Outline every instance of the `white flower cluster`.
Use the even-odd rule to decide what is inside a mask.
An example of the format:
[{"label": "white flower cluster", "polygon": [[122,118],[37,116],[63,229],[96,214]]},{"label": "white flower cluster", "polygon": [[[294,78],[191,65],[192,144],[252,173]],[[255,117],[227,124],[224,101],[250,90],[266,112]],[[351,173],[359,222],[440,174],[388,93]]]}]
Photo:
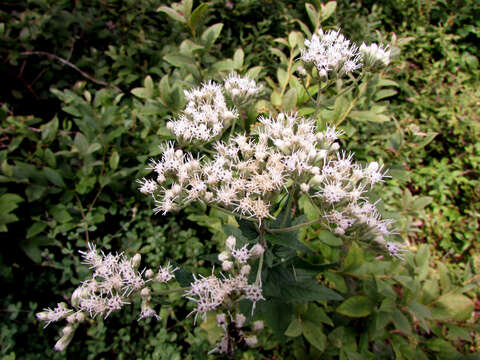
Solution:
[{"label": "white flower cluster", "polygon": [[[223,252],[219,255],[219,259],[222,263],[223,270],[230,272],[229,277],[222,275],[221,279],[212,274],[207,277],[199,276],[198,278],[194,276],[194,281],[191,285],[189,290],[185,294],[186,298],[196,303],[196,307],[189,315],[195,313],[195,322],[199,314],[205,318],[207,313],[216,309],[227,301],[235,297],[245,296],[248,300],[252,301],[254,310],[256,302],[263,300],[261,285],[256,283],[249,284],[248,279],[251,269],[250,265],[247,264],[248,260],[258,257],[263,254],[264,248],[259,244],[255,245],[249,250],[246,245],[239,249],[236,248],[236,241],[235,237],[231,236],[227,239],[227,251]],[[234,261],[228,261],[232,256]]]},{"label": "white flower cluster", "polygon": [[[217,326],[222,329],[224,333],[220,341],[216,344],[215,348],[210,351],[209,354],[217,353],[220,354],[225,354],[229,356],[234,356],[234,345],[239,344],[239,345],[244,344],[251,348],[255,347],[258,343],[257,335],[249,333],[247,336],[245,326],[246,318],[243,314],[239,313],[234,317],[223,313],[216,314]],[[264,324],[262,320],[253,321],[252,327],[253,332],[261,332],[264,328]]]},{"label": "white flower cluster", "polygon": [[180,142],[192,142],[203,143],[208,142],[220,136],[223,132],[239,115],[238,110],[234,108],[228,109],[224,92],[230,96],[234,101],[239,103],[246,102],[254,95],[258,93],[260,88],[256,85],[255,81],[245,77],[241,77],[235,74],[231,74],[225,81],[224,86],[211,81],[203,84],[200,88],[195,88],[189,91],[185,90],[184,92],[188,102],[184,111],[180,114],[179,118],[168,122],[167,127],[177,138]]},{"label": "white flower cluster", "polygon": [[368,67],[374,69],[381,69],[389,65],[391,52],[388,50],[388,46],[379,45],[375,43],[368,46],[363,42],[359,49],[361,55],[364,63]]},{"label": "white flower cluster", "polygon": [[217,142],[213,145],[216,151],[212,159],[194,157],[192,154],[185,154],[172,143],[166,144],[160,161],[152,161],[150,168],[156,172],[156,181],[144,179],[140,180],[140,191],[153,197],[157,205],[154,211],[165,213],[179,209],[192,201],[201,201],[237,212],[241,215],[257,219],[260,223],[271,216],[270,211],[270,201],[284,189],[299,184],[300,189],[319,202],[320,208],[326,210],[325,219],[335,227],[334,232],[343,236],[351,226],[362,224],[367,225],[370,236],[383,237],[393,233],[389,230],[392,220],[382,220],[375,206],[366,201],[365,194],[386,176],[386,171],[375,161],[364,167],[354,162],[353,155],[340,151],[337,139],[343,133],[334,127],[327,126],[326,130],[318,131],[314,120],[303,118],[294,113],[287,114],[281,113],[276,116],[260,117],[252,136],[239,135],[229,138],[228,142]]},{"label": "white flower cluster", "polygon": [[247,77],[241,77],[235,73],[231,73],[224,81],[224,88],[226,93],[233,101],[238,102],[247,102],[249,99],[258,94],[261,88],[255,81]]},{"label": "white flower cluster", "polygon": [[361,67],[360,58],[357,45],[352,44],[338,31],[331,30],[325,33],[320,28],[317,33],[313,35],[310,40],[305,40],[306,49],[302,50],[302,54],[300,59],[307,63],[312,63],[316,67],[321,78],[325,78],[339,76],[350,73]]},{"label": "white flower cluster", "polygon": [[55,309],[46,309],[36,315],[39,320],[46,322],[46,326],[52,323],[66,318],[68,325],[62,330],[62,336],[55,346],[55,350],[62,351],[67,347],[73,337],[74,332],[78,323],[84,322],[88,315],[94,319],[97,315],[108,317],[113,311],[120,310],[125,304],[129,304],[128,300],[134,292],[139,294],[142,299],[140,319],[150,317],[159,318],[150,305],[150,290],[146,284],[151,281],[165,283],[172,279],[174,270],[170,264],[160,268],[156,275],[153,270],[141,271],[137,270],[142,257],[138,253],[130,259],[122,254],[98,253],[94,245],[89,244],[88,251],[81,251],[85,264],[90,266],[93,272],[93,276],[72,292],[71,303],[73,309],[69,309],[65,303],[59,303]]}]

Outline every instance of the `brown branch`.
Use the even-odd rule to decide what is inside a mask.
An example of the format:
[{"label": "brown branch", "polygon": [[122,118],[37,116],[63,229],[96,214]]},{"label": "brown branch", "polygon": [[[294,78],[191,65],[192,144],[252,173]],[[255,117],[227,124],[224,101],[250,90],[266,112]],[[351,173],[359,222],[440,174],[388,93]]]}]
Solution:
[{"label": "brown branch", "polygon": [[83,71],[75,65],[67,60],[60,57],[54,54],[42,51],[26,51],[21,53],[21,55],[43,55],[48,57],[52,59],[56,59],[57,60],[63,64],[70,67],[78,72],[84,77],[93,82],[97,84],[109,87],[111,87],[120,92],[124,92],[121,89],[114,85],[105,82],[94,78],[88,74]]}]

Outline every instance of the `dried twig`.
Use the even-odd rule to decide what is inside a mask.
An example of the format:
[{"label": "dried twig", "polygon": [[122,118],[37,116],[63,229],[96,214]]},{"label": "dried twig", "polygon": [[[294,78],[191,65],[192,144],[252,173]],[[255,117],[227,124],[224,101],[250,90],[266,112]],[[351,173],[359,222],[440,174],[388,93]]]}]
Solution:
[{"label": "dried twig", "polygon": [[114,85],[105,82],[94,78],[80,69],[75,65],[67,60],[60,57],[54,54],[42,51],[26,51],[21,53],[21,55],[43,55],[53,59],[57,60],[63,64],[68,66],[72,68],[78,72],[84,77],[93,82],[100,85],[111,87],[120,92],[124,92],[121,89]]}]

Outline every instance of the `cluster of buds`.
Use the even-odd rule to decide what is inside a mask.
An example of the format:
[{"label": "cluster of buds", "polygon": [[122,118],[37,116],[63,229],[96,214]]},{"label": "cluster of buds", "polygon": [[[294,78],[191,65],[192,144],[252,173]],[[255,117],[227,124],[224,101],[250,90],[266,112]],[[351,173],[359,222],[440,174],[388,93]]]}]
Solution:
[{"label": "cluster of buds", "polygon": [[243,314],[237,313],[234,318],[231,314],[220,313],[216,315],[217,326],[223,330],[224,332],[220,340],[216,345],[215,348],[210,351],[209,354],[216,353],[224,355],[233,356],[234,354],[235,346],[241,346],[245,345],[250,348],[257,346],[258,340],[255,333],[261,332],[264,328],[264,323],[260,320],[255,321],[250,325],[251,329],[249,333],[247,333],[246,318]]},{"label": "cluster of buds", "polygon": [[[195,322],[199,314],[205,318],[207,313],[216,309],[222,306],[229,307],[238,299],[243,297],[253,302],[252,313],[257,302],[264,299],[260,282],[255,282],[249,285],[249,278],[251,267],[248,263],[249,260],[257,258],[263,254],[264,249],[259,243],[248,249],[248,244],[240,248],[236,248],[236,241],[235,237],[231,236],[226,240],[227,250],[219,254],[219,260],[222,261],[222,269],[230,274],[226,275],[222,274],[221,279],[213,274],[207,277],[199,276],[198,278],[194,276],[194,281],[185,295],[187,299],[193,301],[196,305],[194,310],[188,315],[195,313]],[[229,260],[233,257],[233,261]]]},{"label": "cluster of buds", "polygon": [[359,68],[363,65],[371,70],[379,70],[385,68],[390,62],[390,50],[386,47],[374,43],[368,46],[364,43],[359,48],[348,40],[338,31],[332,30],[325,32],[320,28],[317,33],[313,35],[310,40],[305,40],[305,49],[302,50],[301,60],[316,67],[318,74],[321,79],[326,79],[339,77],[351,73]]},{"label": "cluster of buds", "polygon": [[173,272],[177,269],[172,269],[172,265],[162,266],[156,274],[152,269],[138,271],[141,259],[140,254],[136,254],[131,259],[122,254],[105,254],[97,251],[94,245],[89,244],[88,251],[81,251],[84,260],[84,264],[89,265],[92,270],[92,277],[81,284],[78,288],[73,291],[71,298],[71,309],[64,303],[59,303],[55,309],[47,309],[36,314],[38,319],[45,322],[47,327],[50,323],[66,319],[68,324],[62,331],[62,336],[55,346],[56,350],[61,351],[65,349],[70,342],[79,323],[83,322],[89,317],[93,318],[100,316],[108,317],[112,312],[119,310],[125,305],[130,303],[129,300],[140,294],[142,301],[140,319],[151,317],[158,318],[157,314],[150,305],[150,290],[146,283],[153,282],[165,283],[173,278]]}]

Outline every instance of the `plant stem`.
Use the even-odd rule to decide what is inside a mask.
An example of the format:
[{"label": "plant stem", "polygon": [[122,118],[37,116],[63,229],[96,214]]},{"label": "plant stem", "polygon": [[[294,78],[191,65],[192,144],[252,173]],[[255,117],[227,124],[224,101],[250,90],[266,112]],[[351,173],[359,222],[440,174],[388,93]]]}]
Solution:
[{"label": "plant stem", "polygon": [[228,214],[229,215],[242,219],[253,222],[258,223],[258,220],[236,213],[233,212],[229,210],[216,206],[217,205],[208,204],[210,207],[218,210]]}]

